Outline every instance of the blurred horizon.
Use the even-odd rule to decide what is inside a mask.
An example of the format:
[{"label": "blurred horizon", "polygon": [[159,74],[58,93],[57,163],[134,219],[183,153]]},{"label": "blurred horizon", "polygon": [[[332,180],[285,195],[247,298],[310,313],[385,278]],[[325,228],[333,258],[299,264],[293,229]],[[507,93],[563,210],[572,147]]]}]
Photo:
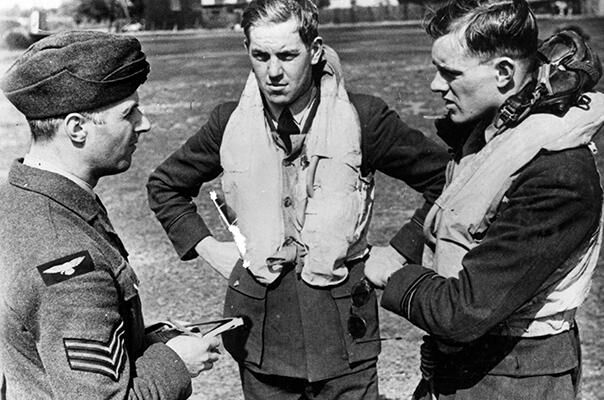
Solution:
[{"label": "blurred horizon", "polygon": [[3,0],[0,4],[0,15],[4,11],[12,9],[17,6],[21,10],[26,10],[34,8],[50,9],[59,7],[64,0]]}]

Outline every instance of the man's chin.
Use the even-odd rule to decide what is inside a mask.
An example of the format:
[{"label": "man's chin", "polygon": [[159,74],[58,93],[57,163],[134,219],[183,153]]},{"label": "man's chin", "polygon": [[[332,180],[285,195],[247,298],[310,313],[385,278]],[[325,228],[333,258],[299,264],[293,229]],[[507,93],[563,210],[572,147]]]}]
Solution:
[{"label": "man's chin", "polygon": [[131,166],[131,160],[123,160],[118,163],[118,164],[108,168],[105,168],[102,172],[101,176],[107,176],[119,174],[124,172],[128,170]]},{"label": "man's chin", "polygon": [[458,112],[452,111],[448,113],[448,117],[453,123],[458,124],[464,124],[469,122],[473,119],[465,115]]},{"label": "man's chin", "polygon": [[271,103],[275,105],[281,106],[285,106],[290,104],[296,99],[292,99],[292,96],[288,93],[277,93],[265,92],[264,95],[266,100]]}]

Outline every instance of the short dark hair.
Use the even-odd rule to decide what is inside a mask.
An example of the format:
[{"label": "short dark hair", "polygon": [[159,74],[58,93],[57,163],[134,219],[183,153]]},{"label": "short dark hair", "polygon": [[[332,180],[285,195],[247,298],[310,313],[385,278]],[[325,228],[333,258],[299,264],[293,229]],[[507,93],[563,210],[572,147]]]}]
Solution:
[{"label": "short dark hair", "polygon": [[50,117],[52,118],[36,119],[27,119],[28,124],[32,135],[32,140],[35,142],[41,142],[51,140],[56,134],[60,126],[64,120],[63,118],[58,118]]},{"label": "short dark hair", "polygon": [[294,17],[298,23],[298,31],[303,42],[306,46],[310,46],[313,41],[318,35],[318,10],[315,4],[310,0],[253,0],[247,7],[243,13],[241,25],[248,41],[250,28],[258,25],[262,23],[280,23],[285,22]]},{"label": "short dark hair", "polygon": [[[41,142],[53,139],[64,120],[66,116],[62,116],[58,117],[54,117],[39,119],[27,119],[28,124],[32,135],[32,140],[35,142]],[[101,108],[94,111],[81,112],[77,113],[92,121],[94,124],[101,125],[105,123],[103,112],[105,108]]]},{"label": "short dark hair", "polygon": [[526,0],[449,0],[447,4],[436,10],[429,18],[425,28],[428,34],[435,39],[450,33],[458,32],[465,40],[464,44],[470,54],[477,56],[483,60],[498,56],[506,56],[517,59],[530,59],[536,56],[538,45],[538,28],[535,16],[531,10]]}]

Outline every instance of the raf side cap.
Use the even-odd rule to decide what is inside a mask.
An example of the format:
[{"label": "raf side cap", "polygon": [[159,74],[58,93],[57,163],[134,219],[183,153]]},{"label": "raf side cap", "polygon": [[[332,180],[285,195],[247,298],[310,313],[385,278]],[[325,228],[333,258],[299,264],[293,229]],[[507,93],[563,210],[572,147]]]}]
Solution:
[{"label": "raf side cap", "polygon": [[89,111],[109,105],[130,96],[146,79],[150,69],[149,65],[137,39],[133,37],[92,31],[68,31],[48,36],[30,46],[10,67],[0,82],[0,88],[11,103],[29,119],[40,119],[63,116],[72,112]]}]

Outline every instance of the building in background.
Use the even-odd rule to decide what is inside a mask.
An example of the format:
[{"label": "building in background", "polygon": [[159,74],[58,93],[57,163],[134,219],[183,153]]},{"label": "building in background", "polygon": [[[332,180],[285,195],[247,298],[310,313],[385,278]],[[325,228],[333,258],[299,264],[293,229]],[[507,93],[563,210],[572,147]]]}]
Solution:
[{"label": "building in background", "polygon": [[143,0],[145,29],[150,30],[178,30],[204,27],[202,19],[201,4],[200,0]]},{"label": "building in background", "polygon": [[[146,30],[177,30],[197,28],[211,28],[238,27],[242,12],[249,0],[139,0],[143,2],[144,12],[144,24]],[[332,23],[336,24],[361,22],[407,20],[421,20],[428,9],[433,8],[443,0],[315,0],[320,9],[320,20],[322,25]],[[604,15],[604,0],[529,0],[538,14],[570,16],[579,14],[596,15]]]},{"label": "building in background", "polygon": [[241,20],[241,17],[243,10],[249,2],[249,0],[200,0],[205,27],[211,28],[218,27],[238,27]]}]

